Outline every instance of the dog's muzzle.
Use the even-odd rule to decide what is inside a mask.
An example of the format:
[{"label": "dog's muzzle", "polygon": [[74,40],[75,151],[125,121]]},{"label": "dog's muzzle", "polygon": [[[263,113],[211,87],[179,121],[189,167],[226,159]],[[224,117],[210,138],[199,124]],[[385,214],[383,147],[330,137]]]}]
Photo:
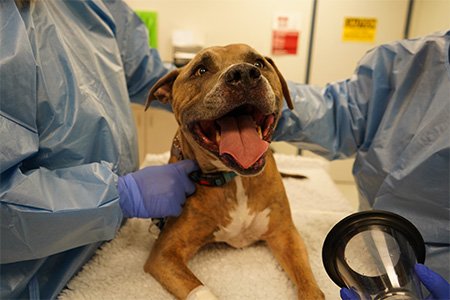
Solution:
[{"label": "dog's muzzle", "polygon": [[265,163],[265,156],[275,124],[277,115],[276,108],[276,103],[281,100],[276,97],[269,82],[258,68],[251,64],[241,63],[230,66],[220,77],[217,84],[207,95],[204,100],[210,114],[204,114],[203,118],[189,123],[190,130],[197,143],[213,153],[227,166],[241,174],[255,174],[261,171]]}]

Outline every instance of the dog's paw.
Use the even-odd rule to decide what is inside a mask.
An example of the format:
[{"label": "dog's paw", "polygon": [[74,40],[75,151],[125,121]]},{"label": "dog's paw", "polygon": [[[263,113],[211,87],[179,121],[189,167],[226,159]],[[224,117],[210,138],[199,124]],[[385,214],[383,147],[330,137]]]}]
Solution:
[{"label": "dog's paw", "polygon": [[218,298],[212,293],[208,287],[204,286],[198,286],[198,287],[191,291],[186,299],[187,300],[218,300]]}]

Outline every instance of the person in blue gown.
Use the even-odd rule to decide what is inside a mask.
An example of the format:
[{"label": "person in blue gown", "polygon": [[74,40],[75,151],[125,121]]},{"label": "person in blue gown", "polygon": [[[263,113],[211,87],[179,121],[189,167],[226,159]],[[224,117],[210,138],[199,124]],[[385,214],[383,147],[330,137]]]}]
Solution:
[{"label": "person in blue gown", "polygon": [[151,86],[168,72],[162,63],[156,50],[148,47],[148,31],[142,22],[124,2],[111,0],[55,1],[24,1],[2,0],[0,4],[0,172],[0,220],[1,224],[0,279],[0,299],[54,299],[70,279],[91,256],[103,241],[112,239],[122,223],[124,217],[156,218],[180,215],[185,198],[194,192],[195,186],[186,176],[198,167],[194,162],[188,160],[172,165],[149,167],[138,171],[137,135],[130,102],[144,104]]},{"label": "person in blue gown", "polygon": [[[440,274],[448,281],[450,274],[450,193],[449,189],[450,161],[450,69],[449,60],[450,30],[416,38],[391,42],[372,49],[360,60],[352,77],[346,80],[330,83],[325,88],[288,82],[289,89],[294,103],[294,110],[283,107],[282,116],[274,133],[274,140],[287,141],[301,149],[310,150],[330,160],[354,157],[353,173],[359,194],[360,210],[376,209],[394,212],[408,219],[419,229],[426,243],[426,266]],[[444,292],[450,300],[448,285]]]}]

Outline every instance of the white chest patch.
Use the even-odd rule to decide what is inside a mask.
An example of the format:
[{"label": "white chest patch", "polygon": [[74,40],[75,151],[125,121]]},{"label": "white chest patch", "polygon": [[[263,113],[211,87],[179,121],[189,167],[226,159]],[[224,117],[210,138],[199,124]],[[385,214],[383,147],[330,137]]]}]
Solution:
[{"label": "white chest patch", "polygon": [[269,208],[257,213],[250,213],[250,209],[248,207],[248,198],[243,187],[242,180],[239,176],[235,178],[237,187],[236,193],[237,203],[235,210],[230,212],[230,216],[233,221],[225,227],[220,227],[218,231],[215,232],[215,237],[217,242],[225,242],[236,248],[241,248],[260,240],[261,236],[268,231],[270,209]]}]

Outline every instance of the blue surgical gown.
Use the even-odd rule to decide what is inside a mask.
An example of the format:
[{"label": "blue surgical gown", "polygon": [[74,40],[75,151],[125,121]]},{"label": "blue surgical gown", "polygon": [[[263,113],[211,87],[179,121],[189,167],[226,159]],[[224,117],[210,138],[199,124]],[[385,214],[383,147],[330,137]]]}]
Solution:
[{"label": "blue surgical gown", "polygon": [[0,148],[1,252],[1,299],[20,298],[54,298],[83,263],[91,256],[101,242],[113,238],[122,221],[116,186],[117,177],[136,170],[138,166],[137,137],[130,101],[144,104],[149,90],[155,82],[167,73],[156,51],[148,46],[148,31],[139,18],[121,1],[37,1],[18,10],[14,0],[1,0],[0,5],[0,133],[1,139]]},{"label": "blue surgical gown", "polygon": [[355,157],[353,173],[359,193],[360,209],[377,209],[391,211],[407,218],[417,227],[423,236],[427,247],[426,264],[449,280],[450,264],[450,210],[449,176],[450,170],[449,152],[450,146],[450,75],[449,56],[450,30],[414,39],[392,42],[378,47],[368,52],[360,61],[353,76],[348,80],[331,83],[324,87],[316,87],[288,82],[294,105],[293,112],[284,107],[281,119],[274,134],[274,139],[288,141],[299,148],[310,150],[331,160]]}]

